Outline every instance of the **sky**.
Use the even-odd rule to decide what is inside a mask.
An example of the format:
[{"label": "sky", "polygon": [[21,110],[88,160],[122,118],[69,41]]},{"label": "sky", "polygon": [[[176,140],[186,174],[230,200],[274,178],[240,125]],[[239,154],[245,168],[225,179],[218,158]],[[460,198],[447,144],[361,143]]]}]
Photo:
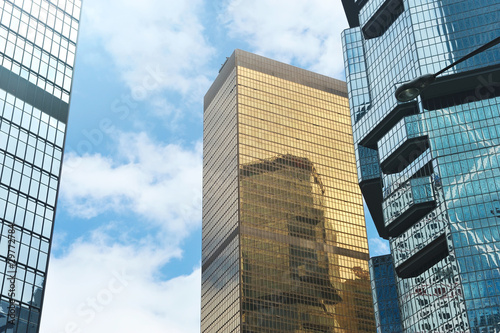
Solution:
[{"label": "sky", "polygon": [[[64,160],[41,325],[41,333],[107,333],[111,332],[190,333],[200,332],[202,139],[203,97],[224,61],[238,48],[339,79],[345,80],[340,33],[348,26],[340,1],[324,0],[190,0],[176,1],[154,0],[84,0],[82,12]],[[378,237],[371,218],[367,214],[367,228],[371,256],[389,253],[388,243]]]}]

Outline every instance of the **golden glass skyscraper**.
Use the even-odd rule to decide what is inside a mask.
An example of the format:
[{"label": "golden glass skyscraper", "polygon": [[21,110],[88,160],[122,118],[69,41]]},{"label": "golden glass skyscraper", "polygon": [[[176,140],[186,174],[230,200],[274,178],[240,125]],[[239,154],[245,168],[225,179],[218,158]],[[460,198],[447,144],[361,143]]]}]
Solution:
[{"label": "golden glass skyscraper", "polygon": [[201,332],[374,332],[375,328],[368,268],[368,252],[361,194],[358,184],[346,88],[343,82],[236,49],[223,66],[217,78],[205,96],[204,117],[203,224]]}]

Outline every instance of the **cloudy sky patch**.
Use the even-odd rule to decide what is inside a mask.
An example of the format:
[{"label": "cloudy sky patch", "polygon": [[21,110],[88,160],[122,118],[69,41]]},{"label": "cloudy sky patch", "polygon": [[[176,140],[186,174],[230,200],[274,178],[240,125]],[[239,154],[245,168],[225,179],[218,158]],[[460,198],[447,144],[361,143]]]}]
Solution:
[{"label": "cloudy sky patch", "polygon": [[[171,1],[151,0],[84,0],[65,155],[54,234],[54,246],[50,261],[41,326],[41,333],[83,332],[101,333],[116,332],[154,332],[184,333],[199,332],[201,274],[200,270],[203,96],[226,58],[237,48],[256,53],[340,79],[344,78],[340,34],[347,25],[340,2],[325,0],[264,1],[218,0],[211,2],[200,0]],[[388,245],[376,237],[372,223],[368,230],[372,255],[384,251]]]},{"label": "cloudy sky patch", "polygon": [[338,77],[343,77],[343,66],[342,47],[340,37],[340,31],[347,27],[345,15],[340,1],[317,0],[305,1],[297,0],[293,1],[279,0],[272,1],[260,0],[249,1],[239,0],[232,0],[227,2],[225,10],[220,16],[221,21],[225,24],[231,37],[246,40],[254,52],[287,63],[294,63],[299,66],[326,75]]}]

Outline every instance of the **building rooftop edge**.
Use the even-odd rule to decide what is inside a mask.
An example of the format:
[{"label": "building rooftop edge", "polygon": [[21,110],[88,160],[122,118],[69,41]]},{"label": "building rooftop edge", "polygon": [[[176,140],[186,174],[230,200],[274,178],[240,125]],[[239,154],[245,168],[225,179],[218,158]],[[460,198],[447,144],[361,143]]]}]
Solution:
[{"label": "building rooftop edge", "polygon": [[[262,56],[239,49],[235,49],[231,56],[227,58],[220,70],[218,75],[205,95],[204,100],[204,109],[208,106],[223,83],[235,67],[239,66],[243,67],[270,75],[292,82],[347,98],[347,87],[345,81],[340,80],[291,65]],[[286,68],[286,71],[280,70],[275,70],[278,68]]]}]

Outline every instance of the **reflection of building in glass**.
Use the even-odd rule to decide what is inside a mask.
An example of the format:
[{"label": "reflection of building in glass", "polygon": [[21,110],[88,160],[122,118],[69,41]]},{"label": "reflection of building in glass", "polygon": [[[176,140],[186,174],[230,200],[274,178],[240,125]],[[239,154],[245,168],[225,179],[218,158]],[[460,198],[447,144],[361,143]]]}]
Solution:
[{"label": "reflection of building in glass", "polygon": [[369,264],[372,289],[372,293],[375,311],[375,317],[377,329],[377,333],[398,333],[403,332],[399,307],[396,280],[393,261],[391,255],[384,255],[370,258]]},{"label": "reflection of building in glass", "polygon": [[202,303],[201,332],[373,332],[375,328],[368,270],[368,254],[361,196],[356,181],[355,167],[345,86],[342,82],[242,51],[237,49],[223,66],[219,75],[205,97],[204,134]]},{"label": "reflection of building in glass", "polygon": [[[34,333],[38,332],[39,323],[38,322],[40,313],[37,309],[41,308],[42,295],[42,291],[40,288],[36,288],[33,294],[33,299],[26,304],[21,303],[21,307],[17,302],[12,308],[10,303],[3,300],[1,300],[0,305],[2,312],[0,315],[0,332],[4,332],[8,333],[13,332],[25,332]],[[10,307],[14,315],[10,315]],[[12,317],[14,317],[15,321],[12,321]]]},{"label": "reflection of building in glass", "polygon": [[[1,308],[0,325],[2,332],[38,332],[49,253],[61,167],[73,72],[80,12],[81,0],[67,1],[8,1],[0,1],[0,211],[1,234],[0,245],[0,304]],[[15,315],[9,316],[9,307]],[[13,273],[12,286],[10,280]]]},{"label": "reflection of building in glass", "polygon": [[[324,312],[329,313],[326,307],[343,301],[330,280],[327,253],[316,245],[326,243],[323,194],[324,190],[320,176],[316,174],[314,166],[307,158],[302,158],[291,155],[284,155],[271,160],[266,160],[240,166],[241,229],[245,235],[241,239],[243,268],[242,272],[243,292],[242,314],[247,325],[255,328],[272,328],[276,322],[280,322],[281,330],[293,331],[301,327],[305,329],[312,328],[327,331],[335,325],[333,316],[325,316]],[[293,320],[301,316],[299,325]]]},{"label": "reflection of building in glass", "polygon": [[498,217],[500,193],[500,111],[500,47],[496,46],[452,68],[443,75],[417,99],[406,103],[398,103],[394,96],[395,89],[402,83],[423,74],[434,73],[500,35],[498,16],[500,4],[497,0],[471,1],[433,0],[429,1],[385,0],[347,1],[346,14],[359,20],[350,19],[351,27],[343,33],[345,62],[360,186],[380,235],[390,241],[395,268],[399,278],[398,285],[404,330],[408,332],[436,331],[441,332],[482,332],[500,330],[500,256],[500,230]]}]

